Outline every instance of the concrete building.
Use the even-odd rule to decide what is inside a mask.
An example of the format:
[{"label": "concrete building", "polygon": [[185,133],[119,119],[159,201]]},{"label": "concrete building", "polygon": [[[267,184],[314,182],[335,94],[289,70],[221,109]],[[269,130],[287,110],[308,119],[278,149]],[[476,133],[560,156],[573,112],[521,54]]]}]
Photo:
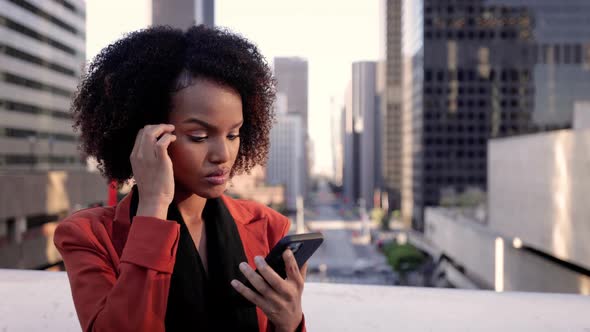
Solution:
[{"label": "concrete building", "polygon": [[46,170],[51,168],[66,169],[79,169],[85,167],[85,160],[80,158],[77,148],[77,138],[71,129],[70,101],[82,72],[85,60],[85,4],[82,0],[57,2],[37,1],[16,1],[0,0],[0,119],[0,170]]},{"label": "concrete building", "polygon": [[275,78],[277,82],[277,93],[284,95],[287,101],[286,114],[295,114],[299,116],[301,120],[303,137],[303,145],[302,149],[303,157],[301,161],[302,176],[301,177],[301,192],[304,198],[307,197],[308,188],[310,187],[309,178],[311,170],[311,144],[308,131],[308,63],[306,59],[295,57],[275,57],[273,63],[273,69]]},{"label": "concrete building", "polygon": [[107,198],[107,183],[98,173],[89,173],[83,170],[72,170],[64,171],[54,170],[42,172],[4,172],[0,174],[0,268],[42,269],[60,262],[61,258],[53,244],[53,233],[58,221],[74,211],[93,205],[99,205],[104,204]]},{"label": "concrete building", "polygon": [[404,76],[403,107],[411,116],[405,117],[410,123],[401,127],[411,127],[411,162],[404,164],[412,170],[403,170],[403,177],[412,193],[403,197],[407,210],[402,214],[412,219],[414,229],[423,230],[423,211],[426,206],[437,206],[445,197],[445,192],[463,192],[468,188],[479,188],[486,192],[487,177],[486,170],[488,139],[571,127],[573,102],[585,97],[590,86],[590,72],[585,50],[590,38],[590,27],[585,23],[590,11],[590,3],[583,0],[559,2],[548,0],[474,0],[458,2],[449,0],[407,0],[402,3],[403,46]]},{"label": "concrete building", "polygon": [[173,2],[164,0],[151,0],[151,21],[147,25],[168,25],[183,29],[187,28],[194,25],[204,24],[208,26],[214,26],[214,0],[174,0]]},{"label": "concrete building", "polygon": [[297,114],[288,114],[288,98],[280,92],[277,97],[276,109],[277,111],[277,120],[271,131],[270,137],[271,141],[271,146],[266,171],[266,180],[268,185],[281,185],[285,187],[285,201],[287,210],[291,211],[295,211],[297,207],[297,197],[303,195],[302,178],[304,175],[303,163],[304,159],[304,128],[301,115]]},{"label": "concrete building", "polygon": [[52,233],[58,219],[75,210],[93,204],[103,203],[107,196],[107,185],[98,173],[86,172],[86,161],[77,150],[78,138],[72,129],[72,120],[69,111],[71,99],[75,91],[85,63],[85,2],[81,0],[51,1],[30,0],[26,1],[0,0],[0,267],[25,268],[40,268],[53,264],[60,259],[52,245]]},{"label": "concrete building", "polygon": [[[461,287],[461,279],[469,280],[480,288],[489,288],[501,291],[528,291],[590,294],[590,245],[586,239],[590,231],[590,208],[586,198],[590,193],[590,174],[587,166],[590,161],[590,127],[587,122],[582,124],[574,123],[575,130],[564,130],[494,139],[488,143],[488,186],[487,215],[483,218],[476,218],[457,208],[426,208],[425,239],[437,249],[431,250],[447,276],[451,285]],[[575,119],[587,118],[587,103],[580,103],[576,110]]]}]

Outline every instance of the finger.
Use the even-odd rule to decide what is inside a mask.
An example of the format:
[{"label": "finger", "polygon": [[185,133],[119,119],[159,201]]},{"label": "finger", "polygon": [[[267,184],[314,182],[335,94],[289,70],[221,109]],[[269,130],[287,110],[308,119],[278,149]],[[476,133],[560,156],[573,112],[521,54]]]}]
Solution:
[{"label": "finger", "polygon": [[141,139],[143,135],[143,128],[139,130],[136,136],[133,148],[131,153],[132,157],[134,155],[136,155],[140,145]]},{"label": "finger", "polygon": [[288,279],[295,281],[298,286],[303,286],[303,280],[296,260],[291,250],[287,248],[283,254],[283,259],[284,261]]},{"label": "finger", "polygon": [[155,150],[158,151],[159,157],[161,158],[163,154],[166,154],[169,146],[172,142],[176,141],[177,137],[172,134],[166,133],[157,141],[156,146],[159,148]]},{"label": "finger", "polygon": [[170,124],[160,124],[156,125],[150,125],[146,126],[146,130],[145,134],[152,139],[152,142],[155,142],[162,134],[166,133],[170,133],[175,129],[174,125]]},{"label": "finger", "polygon": [[145,127],[145,128],[140,146],[140,150],[138,151],[142,157],[147,158],[150,156],[155,156],[154,146],[157,142],[157,140],[162,134],[167,133],[171,133],[174,129],[174,125],[149,125]]},{"label": "finger", "polygon": [[269,284],[262,278],[262,276],[255,272],[247,263],[244,262],[239,265],[241,271],[251,284],[259,293],[265,297],[272,297],[272,293],[273,291]]},{"label": "finger", "polygon": [[263,297],[252,290],[239,281],[234,279],[235,280],[232,280],[231,284],[234,288],[239,293],[248,300],[257,306],[261,308],[265,308],[266,307],[266,303]]},{"label": "finger", "polygon": [[300,269],[303,281],[307,280],[306,279],[307,272],[308,268],[308,263],[306,262],[302,267],[301,269]]},{"label": "finger", "polygon": [[278,293],[282,295],[289,295],[288,289],[285,280],[274,271],[266,262],[261,256],[256,256],[254,260],[258,271],[262,276],[267,283]]}]

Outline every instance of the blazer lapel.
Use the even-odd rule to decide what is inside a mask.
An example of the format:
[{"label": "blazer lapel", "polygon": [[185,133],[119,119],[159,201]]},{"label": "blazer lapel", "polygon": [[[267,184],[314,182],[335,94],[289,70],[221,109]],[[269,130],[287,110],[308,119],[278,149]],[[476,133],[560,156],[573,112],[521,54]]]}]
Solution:
[{"label": "blazer lapel", "polygon": [[248,211],[237,204],[231,199],[224,195],[222,198],[224,202],[234,219],[248,260],[248,262],[251,266],[255,266],[254,261],[254,256],[260,256],[264,257],[268,254],[269,250],[268,240],[266,236],[268,224],[267,220],[262,218],[257,218]]},{"label": "blazer lapel", "polygon": [[[269,251],[268,239],[266,238],[268,223],[266,219],[256,218],[248,211],[238,206],[232,200],[222,195],[222,199],[235,221],[248,261],[251,266],[255,266],[254,261],[254,256],[261,256],[265,257]],[[120,257],[125,246],[131,224],[129,218],[129,214],[132,198],[132,191],[117,204],[115,211],[115,218],[113,222],[113,226],[112,237],[113,245],[119,257]]]}]

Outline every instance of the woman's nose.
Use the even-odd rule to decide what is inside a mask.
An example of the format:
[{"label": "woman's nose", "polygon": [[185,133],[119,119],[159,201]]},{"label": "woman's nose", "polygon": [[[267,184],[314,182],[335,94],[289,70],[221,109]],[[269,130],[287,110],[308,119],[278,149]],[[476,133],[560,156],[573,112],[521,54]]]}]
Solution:
[{"label": "woman's nose", "polygon": [[219,164],[224,163],[228,161],[230,157],[229,144],[225,139],[219,139],[212,142],[209,151],[209,156],[210,162]]}]

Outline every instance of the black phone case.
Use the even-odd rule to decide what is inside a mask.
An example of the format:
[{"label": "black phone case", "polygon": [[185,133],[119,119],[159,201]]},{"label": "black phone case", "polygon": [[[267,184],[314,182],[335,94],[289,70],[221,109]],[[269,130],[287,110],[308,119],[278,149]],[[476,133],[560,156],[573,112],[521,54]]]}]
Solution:
[{"label": "black phone case", "polygon": [[300,269],[319,247],[323,241],[323,235],[320,233],[307,233],[305,234],[288,235],[283,238],[274,246],[266,257],[266,263],[284,279],[287,277],[285,266],[282,256],[283,252],[290,247],[291,244],[301,243],[301,246],[293,253]]},{"label": "black phone case", "polygon": [[[309,259],[322,243],[324,239],[322,233],[308,233],[304,234],[289,235],[284,237],[274,246],[266,257],[265,260],[270,267],[275,271],[284,279],[287,277],[284,262],[282,258],[283,252],[288,248],[290,244],[299,242],[303,243],[294,255],[298,264],[299,268]],[[249,281],[244,284],[258,294],[257,289],[253,287]],[[260,274],[258,270],[255,271]]]}]

